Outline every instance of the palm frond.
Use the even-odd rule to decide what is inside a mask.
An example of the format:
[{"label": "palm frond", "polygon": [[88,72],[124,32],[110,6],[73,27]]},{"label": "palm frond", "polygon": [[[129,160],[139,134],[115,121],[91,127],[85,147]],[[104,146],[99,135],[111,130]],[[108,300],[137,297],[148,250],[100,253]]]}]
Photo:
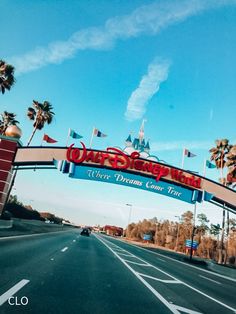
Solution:
[{"label": "palm frond", "polygon": [[214,153],[215,154],[219,152],[219,149],[214,147],[210,149],[209,152]]},{"label": "palm frond", "polygon": [[221,145],[221,140],[217,140],[219,139],[215,140],[216,147],[219,148],[220,148],[222,144]]},{"label": "palm frond", "polygon": [[15,82],[14,73],[14,68],[12,65],[8,64],[3,60],[0,60],[0,91],[4,94],[6,89],[9,91]]},{"label": "palm frond", "polygon": [[229,140],[227,139],[223,139],[222,138],[221,143],[223,147],[227,147],[229,142]]},{"label": "palm frond", "polygon": [[2,95],[3,94],[5,93],[5,87],[2,85],[0,85]]},{"label": "palm frond", "polygon": [[36,113],[37,112],[33,109],[35,108],[29,107],[28,108],[27,115],[30,120],[34,120]]},{"label": "palm frond", "polygon": [[228,167],[233,166],[235,165],[235,161],[233,160],[228,160],[225,165]]}]

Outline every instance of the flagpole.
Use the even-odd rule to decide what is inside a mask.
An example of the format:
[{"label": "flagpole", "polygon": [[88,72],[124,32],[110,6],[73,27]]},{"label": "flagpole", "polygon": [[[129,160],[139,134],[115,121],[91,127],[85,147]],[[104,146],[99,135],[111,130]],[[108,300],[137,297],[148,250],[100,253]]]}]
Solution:
[{"label": "flagpole", "polygon": [[41,142],[41,147],[43,144],[43,139],[44,141],[45,132]]},{"label": "flagpole", "polygon": [[206,175],[206,159],[204,159],[204,164],[203,173],[203,177],[207,176]]},{"label": "flagpole", "polygon": [[182,161],[181,166],[182,170],[184,168],[184,164],[185,152],[185,148],[183,148]]},{"label": "flagpole", "polygon": [[69,128],[67,139],[66,144],[66,148],[68,146],[69,138],[71,130],[71,128]]},{"label": "flagpole", "polygon": [[95,127],[93,127],[92,133],[90,141],[90,148],[91,150],[93,140]]}]

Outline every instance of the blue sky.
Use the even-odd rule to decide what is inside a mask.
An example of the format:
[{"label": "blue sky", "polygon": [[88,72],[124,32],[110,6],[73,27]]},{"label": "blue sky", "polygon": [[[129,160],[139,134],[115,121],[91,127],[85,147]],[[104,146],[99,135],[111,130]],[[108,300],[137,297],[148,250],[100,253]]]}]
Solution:
[{"label": "blue sky", "polygon": [[[15,112],[23,132],[22,142],[26,143],[32,130],[32,126],[25,113],[34,98],[39,101],[49,100],[52,104],[56,115],[53,123],[35,136],[32,145],[40,145],[43,132],[58,140],[58,145],[65,146],[68,128],[72,128],[84,136],[83,141],[88,145],[93,125],[108,135],[105,139],[94,139],[93,147],[103,149],[109,146],[124,146],[124,141],[129,133],[136,135],[143,118],[147,120],[145,127],[145,137],[150,139],[152,153],[169,163],[180,167],[183,146],[187,148],[198,156],[187,160],[184,168],[202,172],[204,159],[209,157],[208,151],[216,138],[228,138],[232,143],[236,143],[235,124],[236,75],[236,1],[232,0],[139,1],[133,0],[67,1],[63,0],[31,1],[2,0],[0,4],[1,24],[5,26],[0,34],[1,50],[1,58],[15,66],[17,82],[10,92],[6,92],[0,99],[1,111],[6,110]],[[143,218],[158,217],[172,219],[186,210],[191,209],[190,205],[138,190],[92,182],[70,180],[60,173],[36,171],[18,173],[15,190],[20,199],[40,210],[48,210],[77,222],[88,223],[111,223],[125,225],[128,218],[127,202],[133,204],[132,219],[136,221]],[[198,210],[205,211],[212,221],[220,221],[220,210],[204,203]],[[208,170],[206,175],[217,181],[219,174],[214,170]]]}]

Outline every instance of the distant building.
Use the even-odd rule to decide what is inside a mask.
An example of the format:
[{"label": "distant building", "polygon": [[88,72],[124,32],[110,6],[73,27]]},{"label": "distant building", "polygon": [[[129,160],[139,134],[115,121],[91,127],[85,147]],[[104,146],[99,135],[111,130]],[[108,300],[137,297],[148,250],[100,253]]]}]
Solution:
[{"label": "distant building", "polygon": [[47,220],[53,220],[55,217],[56,216],[48,212],[40,212],[40,216],[43,218]]},{"label": "distant building", "polygon": [[104,229],[104,230],[107,235],[118,236],[122,236],[123,234],[123,228],[114,226],[106,225],[105,225],[103,229]]},{"label": "distant building", "polygon": [[50,221],[58,224],[61,224],[63,219],[58,217],[51,213],[47,212],[40,212],[40,216],[46,220],[46,221]]}]

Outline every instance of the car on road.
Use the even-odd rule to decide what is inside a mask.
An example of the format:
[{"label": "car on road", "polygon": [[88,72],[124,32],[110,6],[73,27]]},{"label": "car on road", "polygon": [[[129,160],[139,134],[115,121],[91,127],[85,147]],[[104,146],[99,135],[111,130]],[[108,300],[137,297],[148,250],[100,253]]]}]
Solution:
[{"label": "car on road", "polygon": [[81,231],[81,233],[80,234],[84,236],[90,236],[90,232],[89,229],[85,228]]}]

